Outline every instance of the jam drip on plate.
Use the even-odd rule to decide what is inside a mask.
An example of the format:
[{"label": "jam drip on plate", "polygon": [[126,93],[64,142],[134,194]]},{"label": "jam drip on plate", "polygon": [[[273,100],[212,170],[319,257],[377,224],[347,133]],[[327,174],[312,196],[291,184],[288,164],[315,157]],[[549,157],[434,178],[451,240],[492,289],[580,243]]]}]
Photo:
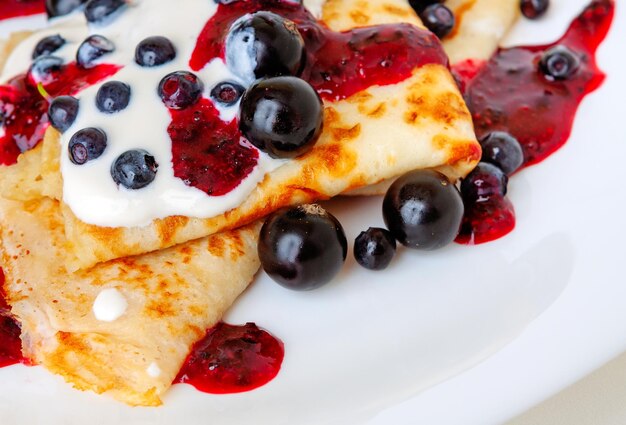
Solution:
[{"label": "jam drip on plate", "polygon": [[4,275],[0,268],[0,367],[5,367],[13,364],[22,363],[27,363],[22,355],[20,335],[21,331],[18,322],[10,315],[10,308],[6,302],[3,288],[4,280]]},{"label": "jam drip on plate", "polygon": [[202,190],[210,195],[217,196],[227,194],[236,187],[256,166],[259,152],[243,140],[237,124],[234,120],[227,124],[220,119],[219,114],[211,101],[203,98],[193,106],[185,109],[170,111],[173,119],[167,130],[172,141],[172,149],[175,175],[180,178],[187,184]]},{"label": "jam drip on plate", "polygon": [[9,165],[15,163],[20,153],[33,148],[42,140],[45,132],[49,125],[47,112],[50,98],[65,95],[74,95],[94,84],[116,73],[121,67],[114,65],[104,64],[88,69],[79,68],[75,63],[70,63],[55,71],[46,82],[40,86],[34,81],[29,73],[17,76],[4,85],[0,85],[0,164]]},{"label": "jam drip on plate", "polygon": [[251,322],[241,326],[237,326],[220,323],[207,332],[205,338],[195,344],[174,382],[191,384],[200,391],[216,394],[237,393],[251,390],[261,386],[272,380],[278,374],[284,355],[283,343]]},{"label": "jam drip on plate", "polygon": [[44,0],[0,0],[0,21],[6,19],[33,15],[45,12]]},{"label": "jam drip on plate", "polygon": [[[520,143],[524,153],[523,167],[538,163],[560,148],[569,138],[577,109],[584,97],[599,87],[606,76],[598,67],[595,58],[596,50],[608,33],[614,14],[614,2],[610,0],[595,0],[574,20],[563,37],[554,43],[542,46],[525,46],[498,50],[490,60],[483,64],[466,62],[455,66],[455,73],[465,93],[465,98],[473,117],[476,133],[479,139],[494,131],[505,131],[514,136]],[[467,208],[465,220],[457,241],[461,243],[484,243],[506,235],[515,227],[515,220],[512,205],[507,201],[499,199],[486,205],[472,205]],[[580,61],[578,69],[571,77],[564,79],[549,78],[540,69],[539,63],[544,53],[557,45],[567,47],[577,55]]]}]

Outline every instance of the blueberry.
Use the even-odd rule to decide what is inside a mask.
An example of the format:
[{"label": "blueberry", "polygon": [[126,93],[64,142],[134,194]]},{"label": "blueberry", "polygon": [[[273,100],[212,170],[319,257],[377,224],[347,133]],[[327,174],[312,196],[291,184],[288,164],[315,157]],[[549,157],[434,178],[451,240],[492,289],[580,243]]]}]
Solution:
[{"label": "blueberry", "polygon": [[356,238],[354,246],[354,255],[357,262],[362,266],[371,270],[382,270],[388,267],[396,252],[396,241],[392,234],[388,230],[380,228],[369,228],[367,231],[363,232]]},{"label": "blueberry", "polygon": [[63,59],[55,56],[50,56],[40,56],[34,61],[29,70],[29,77],[36,83],[40,83],[47,84],[53,81],[63,67]]},{"label": "blueberry", "polygon": [[68,148],[69,157],[72,163],[79,165],[84,164],[101,156],[107,146],[107,136],[102,130],[95,128],[86,128],[79,131],[72,136],[69,143]]},{"label": "blueberry", "polygon": [[109,40],[103,36],[99,35],[90,36],[79,46],[76,57],[76,61],[79,66],[86,69],[92,68],[96,66],[95,61],[103,55],[113,52],[115,48],[114,44]]},{"label": "blueberry", "polygon": [[580,65],[580,59],[574,52],[564,45],[556,45],[543,53],[539,63],[539,68],[548,80],[565,80],[571,78],[576,72]]},{"label": "blueberry", "polygon": [[125,0],[89,0],[85,6],[84,14],[88,22],[93,23],[105,23],[115,16],[116,12],[121,11],[121,8],[126,5]]},{"label": "blueberry", "polygon": [[52,126],[59,131],[63,133],[74,123],[79,109],[79,100],[70,96],[61,96],[54,99],[50,104],[48,111],[49,119]]},{"label": "blueberry", "polygon": [[76,9],[82,6],[87,0],[46,0],[45,5],[47,14],[49,18],[66,15],[70,13]]},{"label": "blueberry", "polygon": [[418,14],[422,12],[425,8],[433,4],[440,3],[441,3],[445,0],[409,0],[410,5]]},{"label": "blueberry", "polygon": [[477,166],[466,178],[462,180],[461,187],[461,191],[463,198],[466,203],[471,204],[490,201],[493,198],[502,198],[507,194],[508,177],[500,168],[490,163],[480,162]]},{"label": "blueberry", "polygon": [[442,39],[451,32],[455,25],[455,17],[451,10],[442,4],[436,3],[425,8],[420,14],[420,16],[425,26],[439,38]]},{"label": "blueberry", "polygon": [[322,102],[315,90],[307,82],[295,77],[285,76],[262,80],[252,85],[244,94],[241,102],[239,126],[242,133],[251,143],[261,150],[276,158],[291,158],[301,155],[312,148],[321,133],[323,124],[323,109]]},{"label": "blueberry", "polygon": [[118,112],[126,108],[130,102],[131,89],[129,85],[118,81],[110,81],[103,84],[99,89],[96,96],[96,104],[99,110],[104,113],[110,114]]},{"label": "blueberry", "polygon": [[488,134],[481,140],[481,144],[483,152],[481,160],[498,166],[505,174],[510,175],[516,171],[523,164],[524,158],[522,147],[516,138],[506,132],[497,131]]},{"label": "blueberry", "polygon": [[235,104],[241,97],[245,91],[245,88],[238,84],[233,82],[222,82],[217,85],[212,89],[210,94],[212,99],[217,102],[224,104],[228,106]]},{"label": "blueberry", "polygon": [[531,19],[537,19],[544,15],[549,7],[550,1],[548,0],[520,0],[520,6],[522,13],[526,18]]},{"label": "blueberry", "polygon": [[416,249],[427,250],[438,249],[447,245],[455,239],[459,231],[464,211],[463,201],[455,185],[450,182],[445,175],[433,170],[417,170],[408,173],[396,180],[388,190],[383,200],[383,215],[386,226],[396,239],[405,246]]},{"label": "blueberry", "polygon": [[294,23],[274,13],[264,11],[245,16],[234,23],[226,40],[226,63],[231,70],[245,80],[250,81],[260,78],[284,75],[296,75],[300,73],[304,56],[304,42]]},{"label": "blueberry", "polygon": [[195,75],[186,71],[176,71],[165,76],[160,82],[158,89],[158,93],[164,104],[171,109],[184,109],[196,103],[201,97],[204,87],[202,81]]},{"label": "blueberry", "polygon": [[66,40],[58,34],[56,34],[44,38],[38,42],[32,54],[32,58],[35,59],[41,56],[45,56],[50,55],[56,51],[66,43]]},{"label": "blueberry", "polygon": [[120,185],[133,190],[144,188],[154,180],[156,176],[158,166],[154,157],[144,150],[138,149],[127,151],[120,155],[113,164],[111,168],[111,175],[116,184]]},{"label": "blueberry", "polygon": [[159,36],[153,36],[142,40],[137,46],[135,52],[135,62],[141,66],[146,67],[152,67],[161,65],[171,61],[176,57],[176,51],[171,41],[165,37]]},{"label": "blueberry", "polygon": [[338,220],[318,205],[303,205],[274,212],[266,221],[262,227],[258,247],[258,252],[263,268],[270,277],[281,285],[289,289],[300,290],[312,290],[324,285],[333,279],[343,266],[347,253],[347,242],[344,231]]}]

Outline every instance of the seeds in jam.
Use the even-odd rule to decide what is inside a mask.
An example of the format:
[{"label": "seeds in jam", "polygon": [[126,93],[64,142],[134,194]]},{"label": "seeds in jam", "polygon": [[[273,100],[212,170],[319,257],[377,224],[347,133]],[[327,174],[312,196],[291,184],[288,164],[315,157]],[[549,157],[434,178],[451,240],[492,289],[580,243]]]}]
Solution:
[{"label": "seeds in jam", "polygon": [[284,357],[283,343],[268,332],[251,323],[241,326],[236,326],[223,323],[219,323],[207,332],[206,336],[194,345],[190,353],[173,383],[187,383],[204,392],[216,394],[237,393],[252,390],[265,384],[275,378],[279,371]]}]

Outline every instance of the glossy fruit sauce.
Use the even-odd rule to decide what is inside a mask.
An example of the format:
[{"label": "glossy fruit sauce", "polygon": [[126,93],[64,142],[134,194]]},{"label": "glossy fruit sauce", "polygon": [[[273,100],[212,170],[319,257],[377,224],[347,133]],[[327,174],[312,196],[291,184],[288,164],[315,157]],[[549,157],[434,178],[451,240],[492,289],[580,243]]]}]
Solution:
[{"label": "glossy fruit sauce", "polygon": [[10,315],[10,308],[6,302],[3,288],[4,280],[4,275],[0,268],[0,367],[3,367],[18,363],[27,363],[22,355],[20,335],[20,327],[17,321]]},{"label": "glossy fruit sauce", "polygon": [[44,0],[0,0],[0,21],[6,19],[28,16],[45,12]]},{"label": "glossy fruit sauce", "polygon": [[283,344],[269,333],[252,323],[240,326],[220,323],[209,331],[203,339],[195,344],[174,382],[191,384],[200,391],[216,394],[237,393],[251,390],[261,386],[272,380],[279,372],[284,356]]},{"label": "glossy fruit sauce", "polygon": [[[225,58],[225,40],[232,24],[242,16],[259,11],[270,11],[291,20],[295,23],[305,42],[305,65],[300,77],[309,82],[324,99],[333,100],[343,99],[374,85],[387,85],[402,81],[409,77],[416,67],[434,63],[447,65],[448,59],[438,39],[429,32],[408,24],[383,25],[342,32],[334,32],[322,25],[298,2],[267,0],[248,0],[219,5],[217,12],[207,23],[200,35],[190,61],[191,70],[198,71],[216,57]],[[231,191],[253,170],[258,158],[258,152],[240,144],[242,137],[235,123],[223,123],[208,102],[203,102],[186,111],[171,111],[172,121],[169,131],[173,144],[174,174],[190,185],[212,195],[222,195]],[[190,123],[193,129],[213,129],[212,133],[202,133],[191,130],[183,134]]]},{"label": "glossy fruit sauce", "polygon": [[[477,136],[479,140],[492,131],[506,131],[516,137],[521,144],[525,157],[523,167],[538,163],[560,148],[569,138],[577,109],[585,96],[598,88],[606,76],[598,67],[595,58],[596,50],[608,33],[614,14],[614,2],[610,0],[595,0],[573,21],[564,36],[554,43],[541,46],[526,46],[498,50],[488,62],[462,62],[455,70],[473,119]],[[466,206],[465,218],[457,241],[466,244],[479,244],[497,239],[511,232],[516,224],[513,206],[507,199],[495,199],[486,203]],[[551,81],[539,71],[538,64],[543,53],[555,45],[565,45],[580,56],[580,67],[570,79]]]},{"label": "glossy fruit sauce", "polygon": [[90,69],[82,69],[74,63],[70,63],[53,73],[46,83],[40,86],[34,82],[29,73],[15,77],[4,85],[0,85],[0,127],[4,130],[4,134],[0,133],[0,164],[9,165],[15,163],[19,154],[35,147],[43,138],[45,132],[49,125],[47,113],[50,99],[62,95],[74,95],[94,84],[115,74],[120,68],[119,66],[106,64],[96,66]]}]

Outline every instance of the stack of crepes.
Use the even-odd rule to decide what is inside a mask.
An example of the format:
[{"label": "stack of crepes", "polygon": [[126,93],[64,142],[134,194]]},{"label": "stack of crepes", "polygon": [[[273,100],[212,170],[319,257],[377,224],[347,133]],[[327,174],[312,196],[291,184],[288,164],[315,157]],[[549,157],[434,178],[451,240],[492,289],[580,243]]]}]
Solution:
[{"label": "stack of crepes", "polygon": [[[480,158],[480,148],[474,136],[470,114],[448,69],[438,64],[416,68],[410,78],[393,86],[375,86],[344,100],[325,103],[324,132],[313,150],[269,173],[240,206],[213,218],[172,217],[156,220],[141,228],[103,228],[81,222],[63,202],[59,134],[50,127],[40,145],[20,155],[17,164],[0,169],[0,207],[2,266],[6,276],[5,291],[13,313],[21,323],[24,354],[80,389],[106,393],[130,405],[159,405],[194,343],[217,322],[253,278],[259,267],[256,248],[260,219],[282,206],[314,201],[379,184],[413,169],[435,168],[455,180],[467,174]],[[454,60],[488,57],[517,14],[517,1],[486,0],[448,1],[453,10],[465,8],[460,26],[447,43]],[[330,28],[338,31],[374,24],[404,22],[423,25],[405,0],[330,0],[309,5]],[[112,321],[97,320],[93,311],[94,300],[104,290],[115,288],[128,304],[122,316]],[[7,54],[25,35],[19,34],[6,45]]]}]

